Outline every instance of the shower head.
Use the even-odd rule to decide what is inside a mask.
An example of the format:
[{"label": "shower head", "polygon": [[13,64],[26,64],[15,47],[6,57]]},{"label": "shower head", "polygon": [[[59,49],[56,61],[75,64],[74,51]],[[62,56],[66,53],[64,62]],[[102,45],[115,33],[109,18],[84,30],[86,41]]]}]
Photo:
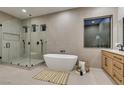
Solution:
[{"label": "shower head", "polygon": [[24,44],[25,44],[25,40],[22,40]]}]

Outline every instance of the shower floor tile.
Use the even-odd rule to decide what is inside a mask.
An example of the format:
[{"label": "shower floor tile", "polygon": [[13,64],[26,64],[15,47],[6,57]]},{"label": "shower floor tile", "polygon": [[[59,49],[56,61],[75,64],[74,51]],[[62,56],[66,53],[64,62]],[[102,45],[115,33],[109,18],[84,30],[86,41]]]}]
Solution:
[{"label": "shower floor tile", "polygon": [[[33,68],[28,70],[15,67],[11,66],[7,66],[7,65],[0,64],[0,84],[7,85],[17,85],[15,84],[24,85],[33,85],[31,84],[36,85],[53,85],[53,83],[47,82],[42,81],[34,79],[32,77],[44,69],[48,67],[44,64],[42,64]],[[96,68],[91,68],[90,72],[82,76],[81,76],[73,71],[71,72],[69,77],[68,82],[67,84],[70,85],[111,85],[115,84],[111,79],[102,69]]]},{"label": "shower floor tile", "polygon": [[18,59],[13,61],[12,64],[14,64],[22,66],[28,66],[28,67],[32,65],[36,65],[43,62],[43,60],[39,59],[34,59],[24,58],[20,58]]}]

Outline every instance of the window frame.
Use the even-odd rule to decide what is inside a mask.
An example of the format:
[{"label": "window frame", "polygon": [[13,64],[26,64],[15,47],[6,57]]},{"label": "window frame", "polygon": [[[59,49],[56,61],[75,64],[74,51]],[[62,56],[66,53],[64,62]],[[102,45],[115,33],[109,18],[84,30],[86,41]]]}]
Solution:
[{"label": "window frame", "polygon": [[[83,44],[83,47],[86,48],[91,49],[89,48],[96,49],[112,49],[113,47],[113,15],[105,15],[103,16],[92,17],[84,18],[83,20],[84,30],[83,37],[83,42],[84,40]],[[110,40],[111,38],[110,43],[110,48],[104,47],[86,47],[85,44],[85,33],[84,35],[85,31],[85,22],[84,21],[87,20],[91,19],[92,20],[93,19],[106,18],[109,17],[111,18],[111,23],[110,24],[111,26],[110,31],[111,29],[110,33],[111,31],[110,36]]]}]

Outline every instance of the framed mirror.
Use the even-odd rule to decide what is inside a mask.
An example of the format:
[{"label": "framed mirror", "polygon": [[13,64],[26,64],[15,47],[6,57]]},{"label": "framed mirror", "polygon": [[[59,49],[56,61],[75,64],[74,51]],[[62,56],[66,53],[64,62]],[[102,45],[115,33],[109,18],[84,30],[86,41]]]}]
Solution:
[{"label": "framed mirror", "polygon": [[123,47],[124,45],[124,17],[123,19]]}]

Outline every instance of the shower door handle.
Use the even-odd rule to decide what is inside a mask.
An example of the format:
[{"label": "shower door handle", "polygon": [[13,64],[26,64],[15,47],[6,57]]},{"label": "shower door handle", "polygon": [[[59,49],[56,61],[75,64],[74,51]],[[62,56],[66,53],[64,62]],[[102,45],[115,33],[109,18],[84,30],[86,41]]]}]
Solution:
[{"label": "shower door handle", "polygon": [[11,47],[9,42],[9,49]]}]

